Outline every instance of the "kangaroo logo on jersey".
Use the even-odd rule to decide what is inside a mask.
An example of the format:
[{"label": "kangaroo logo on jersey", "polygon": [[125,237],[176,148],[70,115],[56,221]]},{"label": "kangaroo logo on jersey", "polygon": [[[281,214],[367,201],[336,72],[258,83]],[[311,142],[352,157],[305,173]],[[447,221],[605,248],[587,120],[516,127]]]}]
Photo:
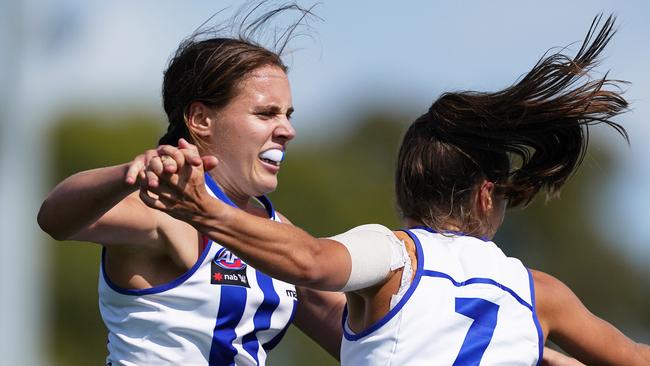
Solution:
[{"label": "kangaroo logo on jersey", "polygon": [[239,258],[230,251],[225,248],[221,248],[217,253],[211,263],[211,284],[222,285],[230,285],[250,288],[247,277],[246,271],[247,265]]}]

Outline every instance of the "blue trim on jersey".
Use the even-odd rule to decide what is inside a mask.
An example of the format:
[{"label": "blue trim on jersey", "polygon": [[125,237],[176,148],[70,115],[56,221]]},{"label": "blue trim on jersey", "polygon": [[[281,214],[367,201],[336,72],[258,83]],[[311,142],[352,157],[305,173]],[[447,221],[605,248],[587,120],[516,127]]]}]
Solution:
[{"label": "blue trim on jersey", "polygon": [[414,234],[407,230],[402,230],[405,232],[412,238],[416,247],[417,257],[417,269],[413,280],[409,288],[402,298],[394,308],[389,311],[386,315],[366,329],[356,334],[352,334],[346,330],[345,324],[347,320],[347,303],[344,309],[342,320],[343,322],[343,336],[349,341],[356,341],[367,336],[380,328],[394,317],[403,307],[410,298],[418,286],[423,273],[423,268],[424,260],[422,247],[420,241]]},{"label": "blue trim on jersey", "polygon": [[451,234],[455,236],[464,236],[473,237],[485,242],[491,242],[490,238],[484,237],[478,237],[459,231],[454,231],[448,230],[443,232],[439,232],[429,227],[421,225],[416,226],[409,228],[411,229],[418,229],[425,230],[429,232],[443,235],[447,234]]},{"label": "blue trim on jersey", "polygon": [[196,262],[190,269],[180,276],[170,282],[160,285],[145,289],[129,289],[120,287],[111,281],[105,269],[105,264],[106,250],[103,246],[102,250],[100,266],[102,275],[107,285],[116,292],[126,295],[139,296],[160,293],[169,290],[178,286],[185,282],[188,279],[197,271],[205,259],[211,247],[211,241],[206,246]]},{"label": "blue trim on jersey", "polygon": [[489,278],[471,278],[461,282],[455,280],[449,275],[445,273],[431,270],[423,270],[423,276],[443,278],[450,280],[454,286],[459,287],[475,284],[487,284],[495,286],[507,292],[520,303],[524,306],[533,312],[533,306],[520,297],[516,292],[509,288]]},{"label": "blue trim on jersey", "polygon": [[259,346],[259,341],[257,337],[257,332],[264,330],[269,329],[271,324],[271,317],[278,306],[280,302],[280,298],[273,285],[273,280],[267,275],[257,270],[255,271],[258,285],[262,291],[264,296],[262,304],[258,308],[253,318],[254,329],[253,332],[246,334],[242,339],[243,348],[254,358],[255,362],[259,364],[258,356]]},{"label": "blue trim on jersey", "polygon": [[543,358],[544,344],[544,340],[543,331],[537,315],[536,306],[536,302],[534,281],[530,269],[527,268],[529,278],[531,297],[531,301],[533,306],[532,313],[534,322],[537,329],[538,337],[539,356],[537,365],[540,366]]},{"label": "blue trim on jersey", "polygon": [[290,324],[293,322],[295,315],[297,307],[297,300],[294,300],[291,314],[288,321],[283,329],[272,339],[268,342],[262,345],[262,346],[267,352],[271,350],[276,347],[285,334],[289,328]]},{"label": "blue trim on jersey", "polygon": [[265,196],[257,196],[256,198],[263,204],[265,209],[266,209],[267,213],[270,218],[275,220],[276,216],[276,214],[273,206],[270,200]]},{"label": "blue trim on jersey", "polygon": [[211,176],[206,172],[204,175],[205,182],[206,184],[215,195],[217,198],[231,206],[236,207],[237,207],[234,203],[221,189]]},{"label": "blue trim on jersey", "polygon": [[247,292],[245,288],[234,286],[221,286],[221,292],[218,313],[215,326],[213,333],[212,344],[210,349],[209,366],[221,366],[234,365],[234,361],[237,351],[232,344],[237,337],[235,330],[242,318],[246,307]]},{"label": "blue trim on jersey", "polygon": [[[234,207],[237,207],[231,199],[227,196],[210,175],[206,171],[205,176],[205,181],[208,186],[218,199]],[[261,202],[268,215],[270,219],[275,219],[275,211],[271,202],[266,196],[257,196],[256,198]]]}]

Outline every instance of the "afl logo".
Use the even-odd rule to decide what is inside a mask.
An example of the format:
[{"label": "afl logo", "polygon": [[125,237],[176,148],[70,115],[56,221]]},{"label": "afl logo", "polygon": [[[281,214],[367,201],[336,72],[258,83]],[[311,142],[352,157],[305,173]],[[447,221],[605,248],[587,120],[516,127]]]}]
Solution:
[{"label": "afl logo", "polygon": [[217,253],[213,261],[215,264],[222,268],[232,270],[236,270],[241,269],[246,267],[245,263],[231,252],[225,248],[221,248]]}]

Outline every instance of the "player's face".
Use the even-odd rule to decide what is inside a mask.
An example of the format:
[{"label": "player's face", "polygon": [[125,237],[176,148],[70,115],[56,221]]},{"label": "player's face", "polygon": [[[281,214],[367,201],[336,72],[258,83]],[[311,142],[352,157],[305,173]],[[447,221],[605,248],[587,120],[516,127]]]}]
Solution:
[{"label": "player's face", "polygon": [[276,66],[263,66],[250,73],[238,86],[239,91],[229,104],[215,112],[215,121],[212,125],[211,148],[219,160],[219,165],[212,173],[225,191],[236,199],[246,200],[252,196],[257,196],[268,193],[276,189],[278,183],[277,176],[279,172],[282,153],[286,150],[289,141],[294,138],[295,132],[289,120],[293,110],[289,81],[284,71]]}]

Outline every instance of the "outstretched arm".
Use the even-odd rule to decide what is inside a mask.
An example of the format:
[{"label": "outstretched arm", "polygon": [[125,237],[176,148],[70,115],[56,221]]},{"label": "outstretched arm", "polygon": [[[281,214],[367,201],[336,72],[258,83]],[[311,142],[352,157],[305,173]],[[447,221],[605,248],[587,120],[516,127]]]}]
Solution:
[{"label": "outstretched arm", "polygon": [[56,186],[49,194],[41,206],[37,220],[42,229],[57,240],[81,240],[99,243],[106,245],[115,244],[152,242],[156,240],[159,213],[146,207],[137,197],[138,181],[147,181],[155,186],[157,177],[151,174],[147,177],[144,167],[151,165],[164,165],[155,150],[148,150],[128,163],[120,165],[89,170],[72,175]]},{"label": "outstretched arm", "polygon": [[221,243],[254,267],[275,278],[288,282],[324,290],[339,290],[345,285],[350,273],[350,258],[344,246],[333,240],[315,238],[300,228],[255,216],[214,199],[210,196],[205,187],[203,168],[181,165],[178,169],[179,173],[171,176],[160,175],[158,187],[143,187],[140,194],[142,201],[149,206],[167,213],[173,217],[190,224],[214,241]]},{"label": "outstretched arm", "polygon": [[559,280],[545,273],[538,271],[532,271],[535,286],[538,314],[543,328],[550,339],[575,358],[586,364],[628,365],[650,365],[650,346],[634,342],[609,323],[591,313],[570,289]]},{"label": "outstretched arm", "polygon": [[38,222],[42,229],[54,238],[58,240],[74,239],[81,231],[90,227],[112,208],[127,197],[131,193],[136,191],[138,187],[124,183],[124,177],[128,169],[128,164],[102,168],[81,172],[73,175],[64,180],[53,189],[43,203],[38,214]]}]

